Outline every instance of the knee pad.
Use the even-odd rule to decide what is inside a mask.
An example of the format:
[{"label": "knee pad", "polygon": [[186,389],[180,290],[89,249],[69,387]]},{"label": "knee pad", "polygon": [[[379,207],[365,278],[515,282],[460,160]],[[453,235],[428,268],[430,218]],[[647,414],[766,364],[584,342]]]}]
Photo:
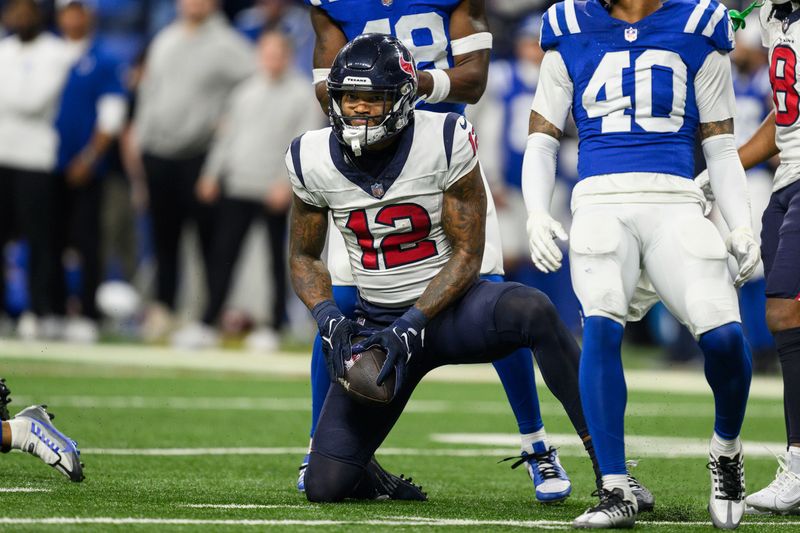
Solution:
[{"label": "knee pad", "polygon": [[628,310],[628,304],[623,285],[620,271],[621,267],[618,254],[622,240],[622,228],[618,218],[605,214],[594,213],[575,217],[570,233],[570,260],[573,286],[586,316],[601,315],[623,322]]},{"label": "knee pad", "polygon": [[305,475],[305,493],[309,502],[339,502],[352,495],[364,474],[364,468],[352,464],[346,463],[312,452],[309,459],[309,463]]}]

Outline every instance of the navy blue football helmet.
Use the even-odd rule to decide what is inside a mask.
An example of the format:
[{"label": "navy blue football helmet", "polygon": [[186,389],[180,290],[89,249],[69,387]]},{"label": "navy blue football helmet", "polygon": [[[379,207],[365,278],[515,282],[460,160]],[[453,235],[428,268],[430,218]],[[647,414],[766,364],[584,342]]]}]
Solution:
[{"label": "navy blue football helmet", "polygon": [[[412,121],[418,84],[416,67],[411,52],[396,38],[387,34],[370,33],[358,36],[342,48],[335,58],[327,79],[327,89],[329,97],[329,118],[333,131],[340,143],[352,149],[355,155],[360,155],[362,148],[379,142],[398,134]],[[371,117],[343,117],[341,99],[347,92],[373,92],[382,94],[384,103],[383,114]],[[363,125],[350,124],[354,118],[367,119],[367,123]],[[368,124],[377,121],[376,125]]]}]

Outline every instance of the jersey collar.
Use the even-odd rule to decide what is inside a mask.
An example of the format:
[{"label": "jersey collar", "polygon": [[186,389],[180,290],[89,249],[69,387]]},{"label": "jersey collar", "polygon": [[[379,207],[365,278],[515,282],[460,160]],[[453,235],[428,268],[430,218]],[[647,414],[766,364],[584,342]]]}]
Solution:
[{"label": "jersey collar", "polygon": [[409,156],[414,136],[414,120],[400,133],[396,152],[391,160],[377,177],[369,175],[353,165],[348,163],[343,152],[343,148],[331,131],[329,137],[329,145],[333,163],[339,172],[369,195],[379,199],[385,195],[402,171]]}]

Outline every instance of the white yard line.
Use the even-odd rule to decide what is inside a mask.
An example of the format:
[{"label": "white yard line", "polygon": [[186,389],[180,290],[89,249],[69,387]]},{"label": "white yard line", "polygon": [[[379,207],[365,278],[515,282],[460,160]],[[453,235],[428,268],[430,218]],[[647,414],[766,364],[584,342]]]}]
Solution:
[{"label": "white yard line", "polygon": [[[378,454],[386,456],[459,457],[480,457],[503,458],[518,453],[519,435],[488,433],[448,433],[429,435],[432,442],[463,445],[469,447],[445,448],[418,448],[384,447],[378,450]],[[100,455],[152,457],[177,456],[278,455],[304,455],[308,449],[300,447],[209,447],[205,448],[93,448],[82,449],[84,455]],[[689,439],[654,436],[626,436],[626,453],[631,458],[651,457],[660,459],[681,458],[708,458],[708,441],[704,439]],[[586,453],[578,437],[573,434],[548,434],[549,441],[559,448],[559,455],[566,457],[585,457]],[[744,441],[745,455],[749,457],[771,457],[782,452],[785,443]]]},{"label": "white yard line", "polygon": [[[309,398],[229,397],[187,397],[64,395],[46,397],[47,402],[52,408],[64,407],[113,409],[204,410],[226,410],[297,412],[310,411],[311,403]],[[404,412],[429,413],[510,414],[510,410],[507,402],[499,400],[478,401],[424,400],[411,400]],[[712,418],[714,414],[713,400],[709,397],[707,404],[674,403],[670,404],[637,402],[630,402],[626,409],[626,417]],[[773,405],[755,405],[748,407],[748,417],[784,419],[783,406],[777,402]],[[565,413],[560,405],[549,402],[541,406],[542,415],[559,415]],[[14,397],[16,404],[36,404],[37,397],[21,395]]]},{"label": "white yard line", "polygon": [[[457,527],[500,526],[526,528],[559,529],[571,527],[571,521],[539,520],[521,521],[501,520],[440,519],[421,517],[397,517],[362,520],[334,520],[262,519],[205,519],[183,518],[156,518],[67,517],[31,518],[18,518],[0,517],[0,524],[9,525],[153,525],[176,526],[213,526],[217,525],[232,526],[331,526],[340,525],[391,526],[405,527],[414,526],[440,526]],[[711,526],[709,521],[649,521],[636,521],[639,526]],[[745,520],[739,527],[783,527],[800,525],[800,521],[795,520],[783,521],[749,521]]]},{"label": "white yard line", "polygon": [[[709,439],[632,435],[627,435],[625,439],[626,453],[630,458],[643,457],[663,458],[708,457]],[[519,446],[519,434],[478,433],[443,433],[430,435],[431,441],[448,444],[460,444],[470,446],[482,445],[500,447],[507,446],[511,449]],[[772,457],[784,454],[785,442],[766,442],[743,440],[745,457]],[[582,444],[574,434],[548,434],[548,440],[559,449],[559,454],[567,456],[585,456]]]},{"label": "white yard line", "polygon": [[[66,363],[84,363],[96,366],[137,367],[146,367],[150,369],[189,369],[222,372],[234,372],[262,376],[309,376],[309,356],[281,352],[257,354],[242,351],[222,350],[185,351],[170,348],[139,345],[107,345],[79,346],[58,342],[34,343],[3,339],[0,343],[0,360],[47,361]],[[675,371],[665,369],[661,370],[630,370],[626,372],[626,382],[629,390],[651,391],[670,393],[711,393],[701,371]],[[426,377],[427,381],[483,382],[496,383],[499,379],[490,364],[478,365],[452,365],[439,368]],[[777,377],[759,377],[753,377],[750,394],[750,398],[763,398],[782,399],[782,380]]]},{"label": "white yard line", "polygon": [[17,487],[0,487],[0,493],[47,493],[52,492],[52,489],[46,488]]}]

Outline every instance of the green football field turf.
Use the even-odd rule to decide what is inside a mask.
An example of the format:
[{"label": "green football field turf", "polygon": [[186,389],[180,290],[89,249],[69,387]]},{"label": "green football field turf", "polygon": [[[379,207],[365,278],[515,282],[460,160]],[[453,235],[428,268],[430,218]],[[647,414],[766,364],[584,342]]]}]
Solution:
[{"label": "green football field turf", "polygon": [[[294,488],[297,470],[307,439],[310,403],[306,379],[195,371],[5,360],[0,355],[0,375],[7,377],[14,399],[12,413],[31,403],[48,403],[58,427],[79,442],[86,466],[84,483],[73,484],[31,456],[16,452],[0,457],[0,531],[247,531],[271,529],[329,531],[439,530],[568,529],[570,521],[592,503],[593,474],[556,400],[540,387],[546,428],[561,444],[562,461],[573,481],[573,495],[564,503],[547,506],[534,502],[532,486],[523,469],[512,470],[496,461],[515,452],[516,428],[499,383],[423,383],[378,456],[386,469],[413,476],[428,492],[429,502],[378,502],[311,505]],[[656,512],[641,515],[638,530],[673,531],[712,530],[705,507],[710,483],[703,450],[710,432],[713,404],[710,395],[631,391],[627,425],[632,458],[639,462],[633,473],[656,494]],[[759,441],[746,461],[748,489],[761,488],[773,478],[776,462],[769,451],[780,453],[784,432],[780,400],[753,398],[743,436],[749,442]],[[800,517],[747,516],[741,528],[747,531],[782,531],[800,528]]]}]

